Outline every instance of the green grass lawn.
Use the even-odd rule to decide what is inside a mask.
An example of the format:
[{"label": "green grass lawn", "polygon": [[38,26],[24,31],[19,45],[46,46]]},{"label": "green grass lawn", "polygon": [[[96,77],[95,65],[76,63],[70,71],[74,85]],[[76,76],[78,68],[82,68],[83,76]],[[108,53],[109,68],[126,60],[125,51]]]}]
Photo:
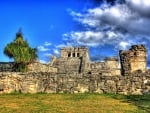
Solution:
[{"label": "green grass lawn", "polygon": [[0,113],[150,113],[150,95],[140,96],[128,96],[109,94],[106,95],[102,94],[21,94],[13,93],[11,94],[0,94]]}]

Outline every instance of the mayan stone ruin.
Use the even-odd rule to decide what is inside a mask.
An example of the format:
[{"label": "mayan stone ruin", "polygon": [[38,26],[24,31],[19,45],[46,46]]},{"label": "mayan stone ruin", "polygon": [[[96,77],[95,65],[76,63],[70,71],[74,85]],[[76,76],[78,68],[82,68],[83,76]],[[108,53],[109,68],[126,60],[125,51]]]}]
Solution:
[{"label": "mayan stone ruin", "polygon": [[29,72],[23,73],[17,72],[13,72],[13,63],[0,63],[0,93],[10,93],[15,91],[23,93],[35,93],[39,92],[56,93],[83,93],[87,92],[94,93],[100,93],[135,94],[150,94],[150,72],[147,68],[147,51],[145,45],[134,45],[128,50],[123,50],[119,51],[120,60],[118,57],[109,57],[104,59],[106,60],[99,62],[94,62],[90,60],[89,52],[87,47],[69,47],[61,48],[60,53],[60,57],[53,56],[50,63],[46,64],[42,64],[38,62],[35,62],[29,65]]},{"label": "mayan stone ruin", "polygon": [[135,71],[140,70],[143,72],[145,72],[147,67],[147,51],[144,45],[133,45],[128,51],[124,51],[122,50],[119,52],[120,56],[121,67],[122,75],[130,74],[131,73]]}]

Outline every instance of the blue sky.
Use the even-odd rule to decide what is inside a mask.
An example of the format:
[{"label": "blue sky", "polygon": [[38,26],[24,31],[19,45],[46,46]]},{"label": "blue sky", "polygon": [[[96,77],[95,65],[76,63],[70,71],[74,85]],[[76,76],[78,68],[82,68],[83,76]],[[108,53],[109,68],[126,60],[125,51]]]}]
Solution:
[{"label": "blue sky", "polygon": [[53,1],[51,0],[23,0],[21,1],[17,0],[11,1],[13,0],[1,0],[0,3],[0,23],[1,27],[0,40],[1,43],[0,48],[0,57],[1,61],[7,61],[11,60],[7,58],[3,53],[3,49],[7,43],[11,42],[15,37],[15,35],[19,28],[23,28],[22,29],[24,36],[24,38],[32,45],[30,46],[37,47],[39,50],[39,59],[42,60],[49,60],[49,59],[45,57],[48,57],[43,55],[48,54],[56,54],[58,53],[55,46],[59,45],[63,43],[62,36],[64,33],[69,32],[73,30],[76,30],[78,25],[75,25],[78,23],[75,23],[70,14],[69,14],[71,10],[79,11],[80,10],[86,10],[84,9],[92,6],[88,1],[90,0],[75,0],[77,1],[71,0],[73,1],[67,0],[62,0],[64,1],[58,0]]},{"label": "blue sky", "polygon": [[148,0],[99,0],[54,0],[56,1],[48,0],[0,0],[0,27],[1,25],[0,34],[0,61],[11,61],[13,60],[8,58],[3,54],[3,50],[7,43],[11,42],[15,37],[15,35],[19,28],[22,28],[23,34],[25,39],[29,42],[32,47],[37,47],[38,51],[39,61],[43,62],[47,62],[50,60],[50,56],[53,55],[59,56],[59,51],[61,47],[70,46],[88,46],[90,50],[91,60],[98,60],[102,59],[107,56],[117,56],[120,49],[127,49],[133,44],[145,44],[149,51],[150,35],[150,1]]}]

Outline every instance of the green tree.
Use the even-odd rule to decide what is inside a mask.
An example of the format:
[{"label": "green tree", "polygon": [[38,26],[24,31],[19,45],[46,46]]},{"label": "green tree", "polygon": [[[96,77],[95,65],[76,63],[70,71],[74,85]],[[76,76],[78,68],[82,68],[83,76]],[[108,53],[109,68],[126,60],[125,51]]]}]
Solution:
[{"label": "green tree", "polygon": [[37,50],[36,48],[32,48],[30,47],[28,42],[23,39],[23,36],[21,31],[20,31],[16,33],[16,37],[13,42],[7,44],[5,48],[4,49],[4,54],[10,58],[13,58],[15,63],[14,67],[14,71],[24,72],[28,70],[28,64],[29,64],[35,61],[37,57]]}]

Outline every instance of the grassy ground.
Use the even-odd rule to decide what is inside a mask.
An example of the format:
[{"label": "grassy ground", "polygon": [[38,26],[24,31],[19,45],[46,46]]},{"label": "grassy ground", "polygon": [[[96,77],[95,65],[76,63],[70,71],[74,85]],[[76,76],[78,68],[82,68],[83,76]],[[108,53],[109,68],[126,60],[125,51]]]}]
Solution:
[{"label": "grassy ground", "polygon": [[21,94],[13,93],[11,94],[0,94],[0,113],[150,113],[150,95],[144,96],[131,96],[115,95],[111,95],[87,94]]}]

